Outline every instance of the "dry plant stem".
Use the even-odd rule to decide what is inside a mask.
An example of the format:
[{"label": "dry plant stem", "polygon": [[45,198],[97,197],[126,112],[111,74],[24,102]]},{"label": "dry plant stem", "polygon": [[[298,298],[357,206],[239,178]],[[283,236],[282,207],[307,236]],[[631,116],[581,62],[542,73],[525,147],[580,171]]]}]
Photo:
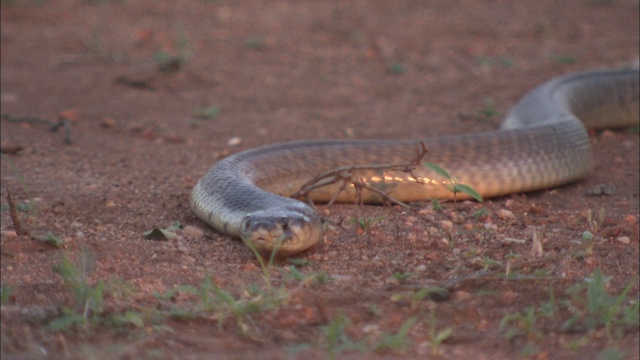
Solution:
[{"label": "dry plant stem", "polygon": [[318,174],[301,186],[301,188],[290,197],[295,198],[304,198],[309,199],[309,194],[316,189],[341,182],[340,190],[335,193],[328,205],[333,204],[339,193],[346,190],[347,184],[351,184],[355,187],[356,195],[356,204],[362,204],[361,193],[363,189],[367,190],[380,195],[384,202],[392,203],[403,207],[409,209],[409,205],[394,198],[385,192],[368,185],[363,179],[356,176],[355,172],[361,170],[381,170],[398,171],[407,173],[418,182],[420,182],[419,178],[413,175],[412,171],[418,166],[428,151],[423,142],[420,142],[421,148],[416,154],[416,158],[407,163],[399,164],[379,164],[365,165],[343,166],[324,172]]},{"label": "dry plant stem", "polygon": [[[443,282],[435,280],[428,280],[417,283],[406,283],[387,286],[386,290],[402,290],[417,291],[427,287],[440,287],[452,291],[463,283],[494,282],[500,281],[505,282],[524,282],[528,281],[533,282],[541,281],[550,282],[574,282],[575,278],[568,278],[548,276],[544,277],[529,275],[521,275],[504,278],[500,276],[505,275],[505,270],[501,269],[488,271],[482,270],[469,275],[453,277],[447,281]],[[545,258],[537,258],[533,260],[524,261],[520,263],[510,265],[510,272],[528,268],[533,268],[542,267],[546,264],[560,259],[561,254]]]},{"label": "dry plant stem", "polygon": [[22,228],[19,217],[17,213],[16,206],[11,193],[9,189],[7,187],[7,199],[9,206],[10,212],[10,216],[14,225],[14,229],[15,229],[17,235],[29,235],[29,231],[25,229]]},{"label": "dry plant stem", "polygon": [[14,117],[6,113],[2,113],[1,118],[8,121],[18,123],[41,123],[45,124],[49,126],[51,131],[56,132],[61,126],[64,130],[64,144],[72,144],[71,135],[71,125],[69,121],[65,118],[61,118],[57,121],[53,121],[37,117],[28,116],[26,117]]}]

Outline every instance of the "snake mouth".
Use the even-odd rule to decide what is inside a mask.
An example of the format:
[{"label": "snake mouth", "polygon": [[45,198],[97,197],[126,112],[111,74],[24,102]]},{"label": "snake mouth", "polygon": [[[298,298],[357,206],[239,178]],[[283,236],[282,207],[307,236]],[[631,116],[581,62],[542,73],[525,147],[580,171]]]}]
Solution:
[{"label": "snake mouth", "polygon": [[285,216],[278,215],[274,216],[273,211],[268,214],[260,211],[248,214],[242,219],[241,232],[240,236],[244,243],[263,254],[270,254],[274,252],[279,256],[285,256],[301,252],[311,247],[317,243],[322,236],[322,226],[319,215],[314,212],[311,217],[297,212],[292,214],[289,208],[289,213]]}]

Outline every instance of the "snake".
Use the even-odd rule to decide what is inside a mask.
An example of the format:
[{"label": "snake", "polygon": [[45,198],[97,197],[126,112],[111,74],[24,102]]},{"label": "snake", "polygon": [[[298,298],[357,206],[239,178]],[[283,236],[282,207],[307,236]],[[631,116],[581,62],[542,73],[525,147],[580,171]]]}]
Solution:
[{"label": "snake", "polygon": [[[323,220],[313,204],[333,201],[342,202],[382,203],[386,200],[379,191],[399,201],[407,203],[440,199],[464,198],[465,194],[452,191],[452,184],[465,184],[485,198],[546,189],[578,181],[588,176],[595,165],[588,130],[612,127],[637,126],[639,122],[639,69],[635,68],[596,70],[572,73],[550,79],[524,95],[507,113],[499,129],[493,131],[409,140],[312,140],[285,142],[253,148],[230,155],[216,163],[196,184],[190,195],[190,206],[195,215],[221,233],[237,238],[260,253],[287,256],[307,250],[323,239]],[[335,182],[309,191],[307,202],[290,197],[316,175],[342,167],[353,167],[352,176],[368,186],[359,191],[354,184]],[[404,164],[414,159],[422,146],[426,147],[426,158],[448,172],[444,175],[421,162],[410,171],[380,164]]]}]

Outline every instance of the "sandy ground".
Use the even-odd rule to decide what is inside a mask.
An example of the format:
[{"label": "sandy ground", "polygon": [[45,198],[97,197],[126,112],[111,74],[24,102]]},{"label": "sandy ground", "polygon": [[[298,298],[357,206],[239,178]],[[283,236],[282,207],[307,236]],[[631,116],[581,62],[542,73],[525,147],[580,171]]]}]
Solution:
[{"label": "sandy ground", "polygon": [[[638,301],[639,138],[636,130],[596,132],[592,137],[597,164],[589,179],[560,188],[488,200],[483,203],[443,203],[441,212],[426,203],[409,210],[371,206],[358,210],[352,204],[320,208],[328,219],[345,219],[346,230],[328,229],[324,242],[309,252],[278,261],[265,273],[252,253],[240,243],[209,228],[189,211],[188,194],[195,183],[220,157],[249,148],[289,140],[329,138],[399,139],[494,130],[511,104],[532,87],[553,76],[583,70],[626,66],[638,58],[638,2],[586,0],[494,1],[179,1],[13,1],[1,1],[1,63],[2,147],[2,358],[127,358],[291,358],[413,358],[429,356],[448,358],[594,358],[605,355],[638,358],[638,324],[625,325],[619,313],[610,327],[589,326],[585,291],[567,293],[599,270],[611,278],[605,288],[612,298],[632,284],[620,307],[631,310]],[[148,240],[142,233],[156,227],[166,227],[178,221],[184,228],[170,241]],[[450,297],[438,302],[423,298],[421,290],[434,285],[449,285]],[[51,132],[46,122],[10,122],[8,118],[32,117],[56,123],[63,118],[71,132]],[[18,235],[10,214],[6,192],[11,190],[26,235]],[[586,191],[602,183],[616,188],[611,196],[587,196]],[[358,214],[370,223],[365,232],[352,219]],[[43,241],[49,234],[63,242],[58,248]],[[61,269],[78,269],[79,276],[60,276]],[[583,241],[585,230],[596,234],[592,241]],[[542,310],[550,303],[555,305],[552,316]],[[101,281],[107,284],[103,294],[96,295]],[[576,327],[565,326],[576,315]],[[74,266],[59,266],[68,258]],[[186,285],[202,289],[196,295]]]}]

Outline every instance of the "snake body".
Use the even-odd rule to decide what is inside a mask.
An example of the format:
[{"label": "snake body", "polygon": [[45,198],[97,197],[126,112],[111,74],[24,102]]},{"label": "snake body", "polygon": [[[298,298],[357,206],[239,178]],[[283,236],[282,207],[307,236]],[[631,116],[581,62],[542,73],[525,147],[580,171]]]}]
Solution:
[{"label": "snake body", "polygon": [[[423,141],[428,151],[425,159],[446,169],[458,183],[469,185],[485,198],[552,187],[578,180],[588,175],[593,165],[591,145],[586,128],[616,127],[639,124],[639,70],[633,69],[576,73],[551,79],[525,95],[508,113],[499,131],[412,140],[327,140],[288,142],[251,149],[225,158],[212,167],[195,186],[190,197],[191,208],[197,216],[221,232],[241,239],[262,253],[275,251],[280,255],[288,255],[302,251],[316,244],[323,236],[321,220],[315,208],[289,197],[316,174],[344,166],[388,164],[403,164],[415,159]],[[450,198],[454,195],[447,186],[451,182],[420,164],[411,174],[401,171],[371,169],[358,171],[356,175],[368,184],[401,201],[409,202],[440,198]],[[311,199],[317,202],[328,202],[340,188],[335,184],[311,192]],[[340,192],[336,201],[347,202],[356,201],[355,189],[347,187],[346,192]],[[365,191],[360,196],[365,203],[382,202],[380,195]]]}]

